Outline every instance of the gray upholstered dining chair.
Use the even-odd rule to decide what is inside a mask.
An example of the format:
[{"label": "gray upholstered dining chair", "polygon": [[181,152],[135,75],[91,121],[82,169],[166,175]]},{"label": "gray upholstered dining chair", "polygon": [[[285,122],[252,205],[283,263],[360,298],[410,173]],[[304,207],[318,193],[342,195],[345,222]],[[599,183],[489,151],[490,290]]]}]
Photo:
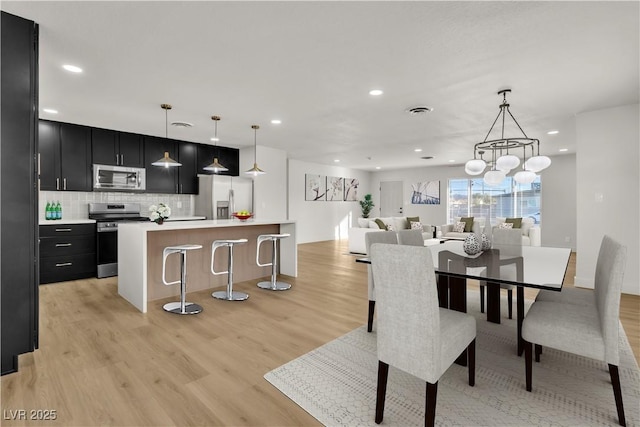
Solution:
[{"label": "gray upholstered dining chair", "polygon": [[[521,231],[518,229],[502,229],[495,226],[492,233],[492,247],[498,249],[504,249],[500,246],[505,246],[506,249],[516,246],[518,247],[522,245]],[[513,292],[514,286],[507,284],[500,284],[500,289],[507,289],[508,311],[508,318],[512,320],[513,306]],[[514,281],[517,279],[516,265],[510,264],[509,265],[501,266],[501,276],[506,278],[512,276]],[[481,312],[484,313],[485,301],[485,291],[486,281],[480,281],[480,304]]]},{"label": "gray upholstered dining chair", "polygon": [[[395,231],[382,231],[380,232],[370,232],[365,234],[365,243],[367,252],[370,256],[370,249],[372,244],[377,243],[397,244],[397,235]],[[373,319],[375,308],[375,303],[376,299],[375,294],[375,286],[371,268],[371,265],[368,265],[368,298],[369,302],[368,307],[368,316],[367,331],[372,333],[373,323]]]},{"label": "gray upholstered dining chair", "polygon": [[468,359],[468,382],[471,387],[475,385],[475,352],[476,322],[474,317],[464,313],[439,307],[436,279],[430,248],[403,245],[375,244],[371,247],[372,268],[376,286],[378,309],[377,332],[378,374],[375,422],[380,424],[383,420],[389,364],[426,382],[425,426],[434,426],[438,380],[466,348]]},{"label": "gray upholstered dining chair", "polygon": [[405,230],[401,230],[397,231],[398,244],[403,245],[420,246],[424,246],[424,239],[422,234],[422,230],[409,229]]},{"label": "gray upholstered dining chair", "polygon": [[626,426],[618,369],[619,361],[619,349],[618,344],[620,327],[619,318],[620,297],[626,260],[626,248],[608,236],[604,236],[600,248],[595,271],[595,290],[593,300],[586,296],[574,302],[565,297],[554,300],[536,300],[527,313],[522,325],[522,335],[525,341],[526,391],[532,391],[532,345],[536,345],[536,361],[540,361],[540,347],[544,346],[606,362],[608,366],[620,425]]}]

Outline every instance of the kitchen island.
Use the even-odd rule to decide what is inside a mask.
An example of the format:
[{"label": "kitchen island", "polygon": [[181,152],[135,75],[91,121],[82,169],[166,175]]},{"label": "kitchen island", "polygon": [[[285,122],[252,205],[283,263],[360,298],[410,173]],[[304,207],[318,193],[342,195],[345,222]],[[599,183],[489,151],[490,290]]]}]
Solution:
[{"label": "kitchen island", "polygon": [[[210,270],[211,256],[211,245],[214,240],[247,238],[248,242],[234,248],[234,283],[270,276],[270,267],[259,267],[256,263],[257,236],[261,234],[288,233],[291,237],[280,240],[279,261],[280,274],[297,277],[297,244],[295,228],[295,221],[283,220],[268,220],[252,219],[245,221],[231,220],[182,221],[166,222],[161,225],[151,222],[121,223],[118,228],[118,293],[143,313],[147,313],[147,302],[179,294],[179,285],[165,286],[162,281],[162,252],[166,246],[185,244],[198,244],[204,247],[200,250],[190,251],[187,257],[187,292],[227,286],[227,275],[212,275]],[[179,256],[170,256],[167,261],[167,281],[179,280],[180,275]],[[216,271],[227,270],[227,251],[216,251]],[[261,263],[269,262],[271,258],[270,245],[263,245],[260,259]]]}]

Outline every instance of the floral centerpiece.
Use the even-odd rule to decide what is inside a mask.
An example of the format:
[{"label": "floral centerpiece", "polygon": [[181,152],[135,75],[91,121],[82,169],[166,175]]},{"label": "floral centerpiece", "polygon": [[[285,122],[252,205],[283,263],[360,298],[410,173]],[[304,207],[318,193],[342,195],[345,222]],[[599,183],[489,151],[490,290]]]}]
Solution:
[{"label": "floral centerpiece", "polygon": [[163,224],[164,220],[170,217],[171,213],[171,208],[162,202],[157,205],[152,205],[149,207],[150,215],[150,219],[160,225]]}]

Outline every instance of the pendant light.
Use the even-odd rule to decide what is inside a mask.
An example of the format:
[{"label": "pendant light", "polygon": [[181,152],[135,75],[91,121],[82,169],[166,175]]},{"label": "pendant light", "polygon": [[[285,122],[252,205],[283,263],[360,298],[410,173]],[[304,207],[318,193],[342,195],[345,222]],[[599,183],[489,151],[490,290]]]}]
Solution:
[{"label": "pendant light", "polygon": [[[183,166],[182,164],[174,160],[169,157],[169,152],[164,152],[164,157],[150,164],[154,166],[162,167],[166,168]],[[172,106],[169,104],[161,104],[161,108],[165,110],[165,138],[168,139],[168,110],[172,109]]]},{"label": "pendant light", "polygon": [[251,128],[254,129],[254,164],[252,168],[246,171],[245,172],[246,175],[254,176],[262,175],[266,173],[258,167],[257,162],[257,129],[259,129],[259,125],[252,125]]},{"label": "pendant light", "polygon": [[[216,173],[225,172],[229,169],[219,163],[218,159],[219,158],[215,157],[212,163],[202,169]],[[214,144],[217,148],[217,141],[219,140],[217,136],[217,129],[218,121],[220,121],[220,116],[212,116],[211,119],[215,122],[214,139],[213,137]],[[216,147],[216,155],[219,153]]]}]

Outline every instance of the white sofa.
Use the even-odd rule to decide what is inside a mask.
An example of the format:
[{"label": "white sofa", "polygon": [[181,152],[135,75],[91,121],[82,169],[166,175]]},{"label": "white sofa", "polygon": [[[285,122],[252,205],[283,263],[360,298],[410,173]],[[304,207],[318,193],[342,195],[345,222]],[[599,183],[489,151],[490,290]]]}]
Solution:
[{"label": "white sofa", "polygon": [[[541,229],[535,225],[534,219],[530,218],[522,218],[522,221],[520,229],[522,233],[522,245],[527,246],[541,246]],[[485,226],[485,218],[479,218],[473,222],[472,232],[475,233],[486,233],[491,240],[492,229],[505,222],[507,218],[501,217],[496,217],[496,225],[492,227]],[[453,224],[447,224],[437,228],[437,237],[464,238],[471,233],[469,232],[458,233],[453,231]],[[460,218],[454,218],[454,221],[458,222]]]},{"label": "white sofa", "polygon": [[[389,217],[385,218],[358,218],[358,226],[349,228],[348,243],[349,253],[366,254],[365,234],[369,232],[374,232],[385,231],[378,226],[375,222],[376,219],[380,219],[387,226],[391,225],[394,231],[410,228],[406,217]],[[431,239],[433,236],[433,228],[431,225],[423,224],[423,240]]]}]

